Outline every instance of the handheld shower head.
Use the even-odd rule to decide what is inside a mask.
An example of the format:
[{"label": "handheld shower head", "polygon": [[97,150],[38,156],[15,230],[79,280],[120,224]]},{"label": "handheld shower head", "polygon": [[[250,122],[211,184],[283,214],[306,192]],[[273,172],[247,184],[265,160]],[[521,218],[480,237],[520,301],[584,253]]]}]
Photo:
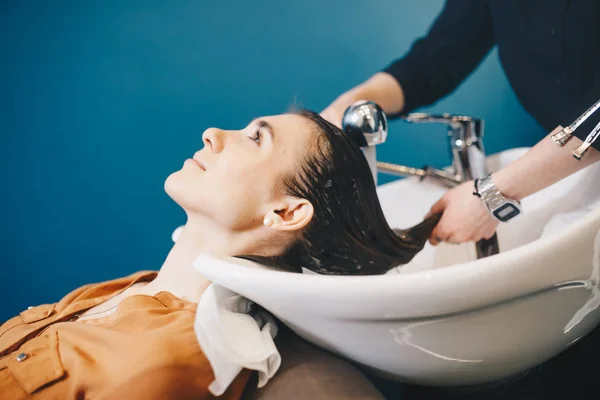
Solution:
[{"label": "handheld shower head", "polygon": [[344,113],[342,120],[342,130],[356,142],[361,147],[370,147],[386,142],[388,130],[387,118],[385,113],[379,105],[371,101],[359,100],[348,107]]},{"label": "handheld shower head", "polygon": [[376,150],[375,146],[385,142],[387,138],[388,129],[387,118],[385,113],[379,105],[371,101],[359,100],[348,107],[344,113],[342,120],[342,130],[360,146],[366,158],[371,170],[375,184],[377,186],[377,169]]}]

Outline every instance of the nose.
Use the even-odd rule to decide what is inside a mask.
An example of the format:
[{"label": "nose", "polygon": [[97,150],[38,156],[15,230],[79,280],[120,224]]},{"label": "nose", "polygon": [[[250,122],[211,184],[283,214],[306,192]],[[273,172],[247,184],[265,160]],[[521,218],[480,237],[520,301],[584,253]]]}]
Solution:
[{"label": "nose", "polygon": [[213,152],[218,153],[222,151],[224,144],[224,132],[217,128],[210,128],[205,130],[202,136],[205,147],[209,148]]}]

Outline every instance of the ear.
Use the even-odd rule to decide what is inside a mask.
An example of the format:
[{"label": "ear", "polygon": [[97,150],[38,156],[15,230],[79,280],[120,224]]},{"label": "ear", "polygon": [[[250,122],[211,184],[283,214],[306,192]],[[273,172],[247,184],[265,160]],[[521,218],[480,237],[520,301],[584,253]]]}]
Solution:
[{"label": "ear", "polygon": [[308,200],[294,197],[288,197],[276,205],[273,210],[268,212],[265,216],[265,219],[269,219],[272,223],[268,227],[281,231],[292,231],[304,228],[312,219],[314,212],[313,206]]}]

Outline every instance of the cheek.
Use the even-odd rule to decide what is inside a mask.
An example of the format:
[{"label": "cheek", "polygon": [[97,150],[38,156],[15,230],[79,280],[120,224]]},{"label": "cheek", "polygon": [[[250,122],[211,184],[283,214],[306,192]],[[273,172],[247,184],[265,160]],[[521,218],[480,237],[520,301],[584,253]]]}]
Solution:
[{"label": "cheek", "polygon": [[219,224],[234,229],[242,229],[262,221],[264,209],[263,205],[269,200],[272,192],[272,187],[258,169],[243,169],[231,163],[226,167],[214,168],[209,171],[196,173],[196,170],[190,170],[186,167],[171,174],[165,181],[165,191],[174,201],[188,213],[201,214],[212,219]]},{"label": "cheek", "polygon": [[201,214],[214,220],[221,225],[233,228],[242,228],[252,224],[261,223],[266,211],[265,207],[273,198],[274,190],[281,167],[281,163],[273,160],[265,160],[249,159],[242,154],[220,154],[220,159],[205,172],[198,171],[186,164],[182,169],[170,175],[165,182],[165,190],[174,201],[188,212]]},{"label": "cheek", "polygon": [[255,210],[262,204],[268,202],[271,191],[269,185],[262,179],[258,173],[246,173],[234,179],[216,181],[212,187],[218,196],[220,202],[227,205],[228,208],[243,211],[244,208]]},{"label": "cheek", "polygon": [[210,185],[219,186],[219,191],[228,193],[235,198],[239,198],[251,196],[259,199],[264,200],[263,192],[270,192],[272,185],[273,166],[259,160],[245,160],[243,155],[236,159],[230,159],[227,163],[223,163],[213,171],[206,172],[214,172],[210,178]]},{"label": "cheek", "polygon": [[201,197],[201,204],[197,205],[204,215],[207,215],[221,225],[229,228],[233,230],[243,230],[257,225],[257,223],[261,223],[265,213],[264,191],[260,185],[253,179],[246,179],[238,182],[228,181],[215,182]]},{"label": "cheek", "polygon": [[263,217],[261,214],[266,212],[266,206],[273,200],[274,184],[259,168],[241,173],[237,171],[228,175],[228,179],[221,179],[211,182],[214,195],[211,201],[220,211],[221,214],[227,214],[233,219],[242,224],[246,222],[250,223],[253,220],[260,217],[261,222]]}]

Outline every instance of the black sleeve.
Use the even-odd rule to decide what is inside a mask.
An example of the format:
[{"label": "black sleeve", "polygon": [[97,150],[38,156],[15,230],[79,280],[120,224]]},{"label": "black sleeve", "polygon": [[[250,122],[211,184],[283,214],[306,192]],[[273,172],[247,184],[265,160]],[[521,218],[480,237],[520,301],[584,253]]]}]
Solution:
[{"label": "black sleeve", "polygon": [[[600,74],[595,82],[581,101],[576,103],[573,107],[566,120],[562,121],[561,126],[566,127],[572,123],[582,114],[593,105],[600,100]],[[584,141],[588,135],[600,122],[600,108],[595,113],[588,118],[574,133],[574,135]],[[600,138],[598,138],[591,146],[600,151]]]},{"label": "black sleeve", "polygon": [[[410,50],[406,55],[390,64],[384,71],[392,75],[401,85],[405,96],[405,104],[402,115],[419,107],[431,104],[452,92],[476,67],[490,50],[495,42],[491,17],[487,0],[447,0],[444,8],[431,26],[427,35],[414,42]],[[401,114],[392,114],[390,118],[398,118]]]}]

